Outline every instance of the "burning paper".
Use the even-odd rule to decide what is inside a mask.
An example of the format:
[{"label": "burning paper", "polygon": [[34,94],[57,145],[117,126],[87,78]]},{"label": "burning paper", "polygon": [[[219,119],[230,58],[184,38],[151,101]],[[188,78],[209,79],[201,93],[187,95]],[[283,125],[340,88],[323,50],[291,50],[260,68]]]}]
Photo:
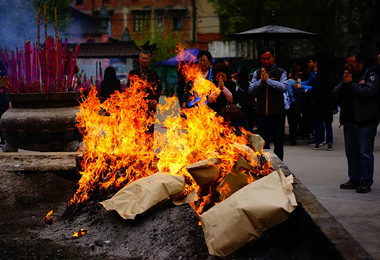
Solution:
[{"label": "burning paper", "polygon": [[[69,203],[69,207],[76,209],[89,200],[96,201],[102,200],[115,193],[126,185],[144,177],[150,176],[156,172],[164,172],[169,174],[183,177],[185,181],[184,193],[187,195],[195,191],[198,195],[197,202],[190,203],[198,215],[202,213],[206,204],[212,205],[225,198],[223,194],[227,189],[219,189],[220,184],[231,171],[238,159],[242,156],[253,168],[245,172],[249,175],[265,176],[273,171],[273,167],[258,149],[246,149],[246,145],[250,145],[249,134],[243,130],[243,134],[238,136],[233,128],[206,105],[206,95],[217,87],[203,78],[196,63],[180,63],[186,80],[195,82],[193,92],[200,100],[195,108],[181,110],[181,114],[172,114],[166,118],[165,122],[161,122],[167,130],[162,134],[155,132],[154,138],[146,133],[154,119],[152,115],[147,116],[148,106],[144,89],[151,87],[147,82],[137,77],[131,78],[132,84],[122,93],[117,92],[103,103],[98,100],[96,90],[92,89],[87,97],[80,105],[80,111],[77,115],[78,127],[83,136],[84,153],[81,165],[82,169],[77,191]],[[205,179],[211,182],[208,189],[200,188],[204,183],[188,172],[188,166],[204,160],[218,160],[213,166],[213,173]],[[157,113],[169,113],[178,107],[177,98],[166,99],[165,104],[157,106]],[[215,199],[210,199],[212,195],[218,195]]]},{"label": "burning paper", "polygon": [[53,219],[52,214],[53,214],[53,210],[49,211],[48,213],[45,217],[45,223],[49,225],[52,224]]},{"label": "burning paper", "polygon": [[242,246],[250,241],[255,240],[261,237],[262,232],[286,220],[291,212],[296,208],[297,204],[294,194],[292,190],[291,177],[286,178],[280,169],[246,186],[238,191],[222,202],[216,205],[203,214],[199,216],[202,223],[202,227],[204,232],[207,246],[210,254],[222,257],[227,256]]},{"label": "burning paper", "polygon": [[219,176],[219,171],[216,165],[220,163],[218,159],[214,158],[210,159],[202,160],[191,165],[187,166],[187,170],[192,176],[195,181],[198,185],[206,185],[211,183],[211,182],[216,180]]}]

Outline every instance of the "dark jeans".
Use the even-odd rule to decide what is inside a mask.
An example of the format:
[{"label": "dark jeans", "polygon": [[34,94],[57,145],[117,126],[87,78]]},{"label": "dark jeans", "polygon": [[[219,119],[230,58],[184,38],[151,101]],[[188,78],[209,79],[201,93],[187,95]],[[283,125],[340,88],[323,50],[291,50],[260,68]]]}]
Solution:
[{"label": "dark jeans", "polygon": [[352,123],[345,123],[344,126],[344,135],[345,149],[348,165],[348,175],[351,180],[360,181],[362,184],[370,186],[373,184],[374,160],[374,156],[373,154],[375,137],[377,132],[377,123],[372,124],[364,126],[357,126]]},{"label": "dark jeans", "polygon": [[314,130],[315,134],[314,137],[315,143],[319,144],[323,143],[324,140],[325,142],[325,131],[326,133],[326,143],[328,144],[333,143],[333,139],[332,122],[327,122],[315,121],[314,124]]},{"label": "dark jeans", "polygon": [[283,145],[284,141],[285,123],[285,114],[279,114],[277,115],[271,115],[267,116],[263,115],[256,115],[256,119],[258,134],[264,139],[266,143],[264,147],[266,149],[270,149],[271,135],[274,145],[274,153],[283,161],[284,152]]}]

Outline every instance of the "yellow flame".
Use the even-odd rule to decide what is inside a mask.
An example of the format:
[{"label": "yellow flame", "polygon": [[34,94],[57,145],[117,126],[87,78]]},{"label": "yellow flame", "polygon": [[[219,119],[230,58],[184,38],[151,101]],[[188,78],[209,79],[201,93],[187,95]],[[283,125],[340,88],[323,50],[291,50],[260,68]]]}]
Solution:
[{"label": "yellow flame", "polygon": [[[240,136],[236,135],[234,129],[206,105],[206,96],[217,88],[214,84],[204,78],[199,72],[199,67],[192,60],[188,63],[182,63],[181,68],[187,81],[194,81],[192,92],[202,97],[197,107],[182,110],[179,114],[173,112],[179,108],[176,98],[166,98],[165,105],[158,105],[157,114],[168,114],[164,123],[156,119],[156,123],[162,123],[167,130],[161,134],[156,131],[154,139],[146,132],[154,119],[153,115],[147,115],[148,105],[147,95],[143,89],[151,87],[147,82],[135,76],[131,77],[131,86],[122,93],[117,92],[101,104],[96,95],[96,89],[92,88],[87,98],[83,98],[77,118],[77,125],[83,136],[84,152],[81,175],[76,193],[70,201],[68,206],[75,206],[88,200],[95,195],[105,195],[110,191],[116,191],[126,184],[159,171],[165,172],[169,174],[185,176],[186,182],[186,194],[194,190],[198,191],[199,201],[190,205],[199,213],[203,212],[205,205],[212,202],[212,195],[241,155],[249,162],[254,164],[249,155],[238,150],[234,147],[234,143],[245,144],[249,142],[246,131]],[[201,189],[186,170],[186,166],[207,158],[218,158],[221,163],[217,165],[220,173],[219,177],[210,187],[207,194],[200,193]],[[265,175],[273,169],[270,163],[263,168],[257,164],[258,173]],[[217,192],[221,194],[229,189],[225,187]]]}]

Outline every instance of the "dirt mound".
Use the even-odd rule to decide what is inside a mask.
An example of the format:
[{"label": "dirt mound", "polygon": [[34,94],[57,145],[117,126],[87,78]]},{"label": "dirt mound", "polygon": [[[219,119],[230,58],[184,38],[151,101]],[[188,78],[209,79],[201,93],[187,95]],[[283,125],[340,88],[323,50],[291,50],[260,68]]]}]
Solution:
[{"label": "dirt mound", "polygon": [[[75,191],[78,175],[69,177],[63,173],[43,172],[8,172],[1,169],[0,174],[0,259],[144,259],[217,259],[208,254],[207,248],[199,221],[195,213],[189,205],[175,206],[170,204],[151,211],[142,216],[138,216],[135,220],[124,220],[115,211],[107,211],[98,203],[91,203],[80,212],[69,219],[62,217],[67,209],[67,203]],[[331,257],[332,250],[326,248],[326,241],[315,235],[316,232],[310,222],[305,222],[301,209],[296,209],[288,220],[265,233],[261,240],[247,244],[226,259],[320,259],[324,257]],[[72,239],[73,232],[85,228],[87,233],[77,239]],[[45,224],[45,215],[53,209],[53,223],[49,225]]]}]

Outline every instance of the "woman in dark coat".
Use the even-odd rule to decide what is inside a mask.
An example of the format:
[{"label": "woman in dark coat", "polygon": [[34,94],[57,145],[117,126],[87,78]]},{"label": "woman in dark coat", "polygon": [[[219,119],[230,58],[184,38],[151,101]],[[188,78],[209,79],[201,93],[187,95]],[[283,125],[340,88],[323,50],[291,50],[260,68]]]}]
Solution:
[{"label": "woman in dark coat", "polygon": [[315,139],[315,144],[314,149],[319,149],[319,145],[325,141],[325,132],[326,134],[326,142],[328,145],[328,150],[333,150],[333,132],[332,130],[333,114],[335,106],[334,105],[332,95],[332,91],[334,87],[334,79],[330,76],[327,64],[321,63],[318,67],[316,79],[312,86],[311,92],[312,102],[312,119],[314,123]]},{"label": "woman in dark coat", "polygon": [[219,90],[216,90],[208,96],[208,99],[207,99],[209,107],[213,109],[218,115],[220,112],[226,105],[230,103],[234,103],[234,98],[236,95],[236,84],[230,79],[228,79],[228,68],[226,64],[221,63],[214,66],[213,73],[213,83],[217,86]]},{"label": "woman in dark coat", "polygon": [[121,92],[121,85],[120,81],[116,76],[116,72],[114,68],[110,66],[105,69],[104,76],[102,83],[101,82],[100,96],[105,98],[109,98],[116,90],[120,92]]}]

